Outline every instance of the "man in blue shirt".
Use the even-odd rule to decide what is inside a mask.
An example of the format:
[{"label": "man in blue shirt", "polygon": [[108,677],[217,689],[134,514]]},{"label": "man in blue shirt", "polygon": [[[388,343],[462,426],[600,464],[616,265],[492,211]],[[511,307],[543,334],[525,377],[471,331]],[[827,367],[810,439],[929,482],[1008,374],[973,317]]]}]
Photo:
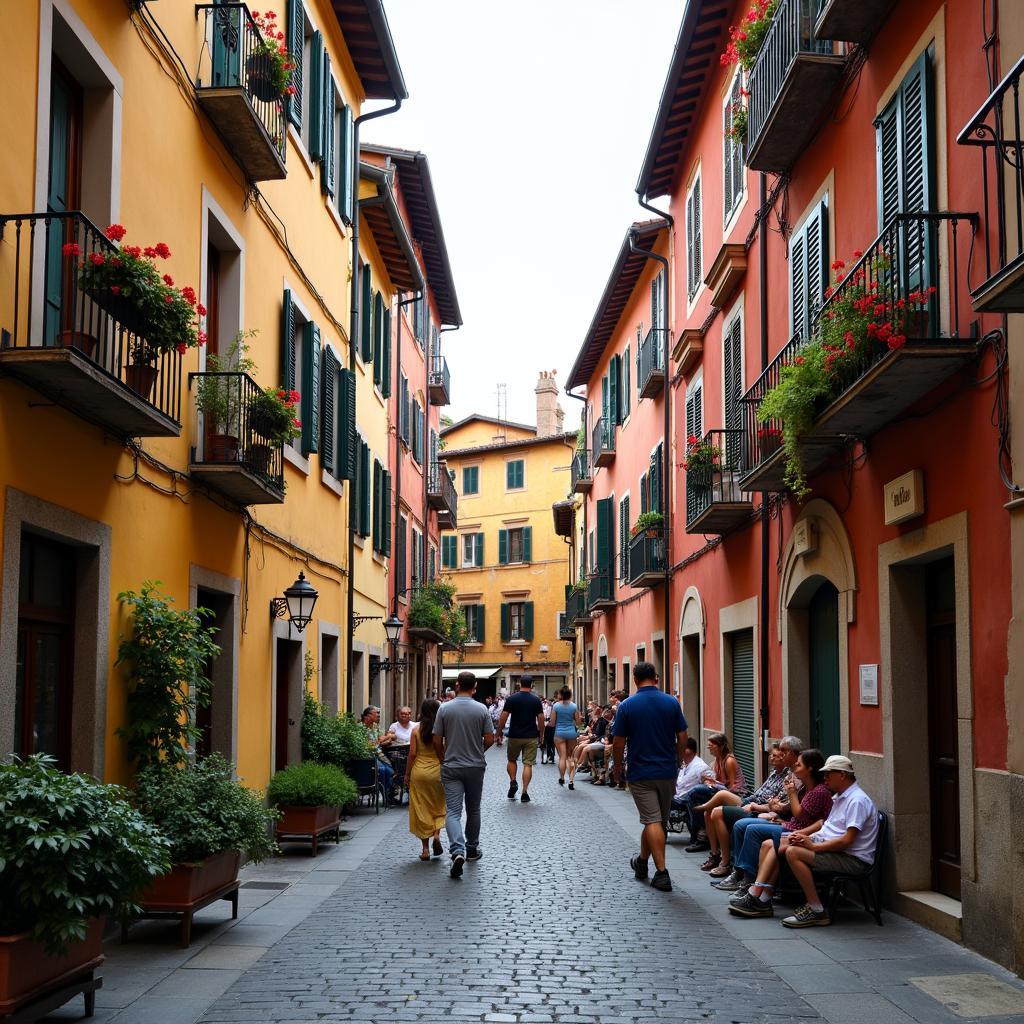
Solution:
[{"label": "man in blue shirt", "polygon": [[665,862],[666,833],[677,773],[687,742],[687,724],[678,701],[660,690],[658,674],[650,662],[640,662],[634,667],[633,676],[638,691],[619,705],[613,726],[613,749],[615,781],[619,783],[627,740],[629,745],[629,787],[638,810],[642,827],[639,855],[630,859],[637,880],[648,879],[648,859],[653,856],[656,870],[651,885],[660,891],[669,892],[672,888]]}]

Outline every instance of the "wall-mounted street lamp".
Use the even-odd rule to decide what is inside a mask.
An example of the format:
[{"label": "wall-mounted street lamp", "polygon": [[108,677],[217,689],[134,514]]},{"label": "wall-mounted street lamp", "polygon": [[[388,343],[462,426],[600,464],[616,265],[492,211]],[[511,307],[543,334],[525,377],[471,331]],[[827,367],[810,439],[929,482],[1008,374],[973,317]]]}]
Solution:
[{"label": "wall-mounted street lamp", "polygon": [[284,591],[284,596],[272,598],[270,602],[270,612],[271,620],[287,616],[298,632],[302,632],[311,620],[314,607],[318,598],[318,593],[306,579],[301,570],[295,582]]},{"label": "wall-mounted street lamp", "polygon": [[[382,623],[388,643],[393,651],[400,638],[404,623],[394,612]],[[398,659],[392,658],[386,660],[378,661],[371,669],[371,679],[382,672],[404,672],[410,664],[406,658]]]}]

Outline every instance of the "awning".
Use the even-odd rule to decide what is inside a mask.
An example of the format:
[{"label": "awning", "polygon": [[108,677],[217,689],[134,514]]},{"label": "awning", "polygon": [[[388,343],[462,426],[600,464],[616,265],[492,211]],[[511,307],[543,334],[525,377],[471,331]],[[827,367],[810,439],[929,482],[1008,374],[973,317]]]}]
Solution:
[{"label": "awning", "polygon": [[442,669],[442,680],[446,682],[456,680],[459,674],[464,671],[472,671],[478,680],[494,678],[503,668],[500,666],[484,666],[464,665],[457,667],[454,666],[450,667],[447,666]]}]

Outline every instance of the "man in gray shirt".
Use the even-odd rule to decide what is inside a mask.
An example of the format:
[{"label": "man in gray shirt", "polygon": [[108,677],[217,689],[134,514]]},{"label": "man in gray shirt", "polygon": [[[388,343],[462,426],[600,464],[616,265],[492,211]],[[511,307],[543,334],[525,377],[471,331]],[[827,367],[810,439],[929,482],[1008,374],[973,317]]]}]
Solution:
[{"label": "man in gray shirt", "polygon": [[[478,860],[482,856],[479,846],[481,819],[480,811],[485,767],[485,752],[494,742],[494,726],[487,708],[475,700],[476,680],[473,672],[465,671],[458,676],[458,696],[439,707],[431,741],[441,763],[441,778],[445,792],[447,813],[446,827],[452,859],[451,878],[461,878],[465,860]],[[463,834],[462,817],[464,802],[466,813],[466,830]]]}]

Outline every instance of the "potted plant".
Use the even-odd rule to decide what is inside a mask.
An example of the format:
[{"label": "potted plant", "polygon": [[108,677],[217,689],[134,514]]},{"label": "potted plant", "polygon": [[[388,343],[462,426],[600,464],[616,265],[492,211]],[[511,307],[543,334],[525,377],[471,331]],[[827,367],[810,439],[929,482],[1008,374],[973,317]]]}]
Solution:
[{"label": "potted plant", "polygon": [[124,791],[80,774],[58,772],[51,757],[37,755],[0,766],[0,1015],[6,1015],[102,963],[103,918],[125,916],[135,908],[135,898],[148,882],[168,869],[169,843],[126,801]]},{"label": "potted plant", "polygon": [[302,756],[304,763],[309,761],[343,768],[350,763],[372,756],[365,729],[351,714],[333,715],[306,690],[301,730]]},{"label": "potted plant", "polygon": [[253,19],[259,32],[259,41],[253,48],[246,62],[246,85],[251,96],[265,102],[281,99],[295,94],[295,87],[291,84],[292,72],[296,65],[293,57],[287,49],[285,32],[277,26],[276,12],[268,11],[263,13],[253,12]]},{"label": "potted plant", "polygon": [[319,837],[330,832],[337,834],[343,808],[357,801],[358,791],[354,783],[339,766],[303,761],[276,773],[271,779],[267,792],[267,802],[282,814],[276,825],[277,838],[300,837],[310,839],[315,857]]},{"label": "potted plant", "polygon": [[265,806],[259,794],[246,788],[235,776],[232,765],[219,754],[214,754],[180,768],[163,763],[151,763],[138,773],[134,798],[137,808],[169,840],[172,868],[148,884],[139,901],[143,911],[151,910],[189,912],[191,908],[236,880],[242,856],[256,863],[277,851],[269,829],[279,815]]},{"label": "potted plant", "polygon": [[631,536],[635,537],[643,533],[649,538],[655,538],[660,536],[664,521],[662,513],[652,510],[640,513],[631,531]]},{"label": "potted plant", "polygon": [[731,26],[729,31],[730,39],[720,58],[721,66],[740,65],[747,73],[752,69],[781,0],[754,0],[739,26]]},{"label": "potted plant", "polygon": [[267,387],[257,394],[250,403],[248,412],[250,430],[261,439],[248,445],[245,458],[255,471],[265,474],[269,472],[274,446],[290,443],[301,431],[301,423],[296,414],[300,396],[296,390],[289,391],[276,387]]},{"label": "potted plant", "polygon": [[588,586],[588,582],[585,576],[582,575],[571,585],[571,594],[585,594]]},{"label": "potted plant", "polygon": [[197,409],[203,414],[205,431],[204,454],[206,461],[221,463],[238,462],[240,454],[240,439],[242,428],[243,375],[255,370],[255,361],[248,356],[247,338],[255,336],[256,331],[240,332],[232,341],[224,357],[214,353],[208,354],[205,373],[199,376],[196,394]]}]

